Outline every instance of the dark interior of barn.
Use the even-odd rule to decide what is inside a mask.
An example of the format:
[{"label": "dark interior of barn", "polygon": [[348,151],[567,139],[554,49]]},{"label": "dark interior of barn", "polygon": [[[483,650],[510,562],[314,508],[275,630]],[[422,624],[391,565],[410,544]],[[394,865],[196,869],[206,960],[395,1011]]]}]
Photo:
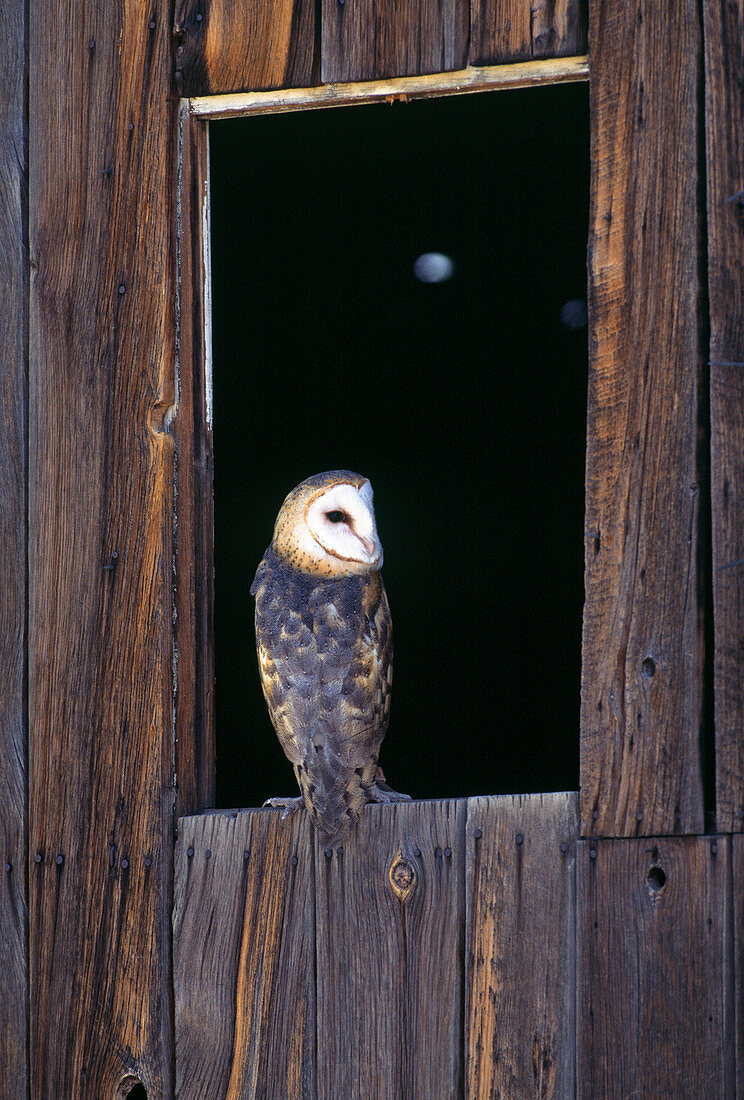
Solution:
[{"label": "dark interior of barn", "polygon": [[217,806],[249,807],[270,796],[296,793],[294,777],[271,728],[257,675],[250,587],[285,493],[310,474],[337,467],[359,471],[372,482],[394,628],[395,672],[390,727],[379,758],[389,784],[419,799],[577,789],[587,364],[586,283],[589,165],[588,87],[573,85],[219,121],[210,127],[214,385]]}]

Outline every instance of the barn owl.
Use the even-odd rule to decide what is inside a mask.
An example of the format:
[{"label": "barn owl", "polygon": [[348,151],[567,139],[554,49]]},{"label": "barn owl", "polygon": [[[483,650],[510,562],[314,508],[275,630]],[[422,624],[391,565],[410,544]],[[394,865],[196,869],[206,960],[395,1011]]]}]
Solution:
[{"label": "barn owl", "polygon": [[285,806],[285,814],[305,805],[326,844],[338,843],[360,817],[367,802],[407,801],[410,797],[390,790],[377,766],[378,754],[388,723],[392,669],[391,619],[381,575],[383,553],[376,529],[370,481],[352,472],[335,470],[307,478],[288,495],[279,511],[271,544],[258,568],[251,590],[255,598],[255,624],[260,677],[271,720],[284,751],[293,766],[302,797],[269,799],[266,805]]}]

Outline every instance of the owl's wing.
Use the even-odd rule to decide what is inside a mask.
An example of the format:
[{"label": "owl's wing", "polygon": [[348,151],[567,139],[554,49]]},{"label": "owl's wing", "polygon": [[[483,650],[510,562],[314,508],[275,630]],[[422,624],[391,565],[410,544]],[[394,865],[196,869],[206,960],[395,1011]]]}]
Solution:
[{"label": "owl's wing", "polygon": [[326,839],[339,839],[361,814],[374,781],[378,751],[388,723],[392,674],[392,631],[388,604],[381,577],[375,572],[367,577],[318,585],[293,607],[294,600],[273,592],[271,584],[257,591],[256,634],[262,685],[273,724],[285,753],[293,764],[308,809]]}]

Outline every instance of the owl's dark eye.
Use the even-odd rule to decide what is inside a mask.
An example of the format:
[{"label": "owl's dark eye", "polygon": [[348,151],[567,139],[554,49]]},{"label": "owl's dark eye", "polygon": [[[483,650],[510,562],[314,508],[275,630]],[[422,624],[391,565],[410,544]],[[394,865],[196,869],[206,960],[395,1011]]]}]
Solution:
[{"label": "owl's dark eye", "polygon": [[338,510],[335,510],[325,513],[330,522],[334,524],[347,521],[348,518],[345,512]]}]

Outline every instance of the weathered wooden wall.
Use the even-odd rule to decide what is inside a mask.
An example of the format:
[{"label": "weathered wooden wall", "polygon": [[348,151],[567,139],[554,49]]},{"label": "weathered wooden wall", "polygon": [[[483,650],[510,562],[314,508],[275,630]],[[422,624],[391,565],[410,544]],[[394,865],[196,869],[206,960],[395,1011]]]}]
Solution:
[{"label": "weathered wooden wall", "polygon": [[[177,95],[310,85],[585,52],[585,8],[578,0],[542,4],[484,0],[424,3],[420,21],[391,0],[180,2],[87,7],[13,3],[0,21],[0,270],[7,297],[2,319],[1,609],[0,838],[4,847],[0,901],[0,1096],[121,1096],[141,1080],[152,1100],[204,1084],[202,1095],[337,1095],[357,1086],[384,1095],[432,1096],[433,1081],[472,1096],[581,1095],[649,1094],[729,1097],[743,1088],[742,838],[653,835],[702,832],[713,786],[720,831],[744,829],[742,574],[743,428],[741,94],[744,6],[740,0],[676,0],[670,5],[599,0],[591,5],[592,193],[590,256],[590,360],[580,833],[572,796],[370,808],[356,840],[326,857],[301,817],[283,826],[275,813],[184,819],[177,855],[175,942],[177,1048],[172,1027],[171,925],[173,816],[208,805],[213,784],[208,397],[202,280],[206,156],[202,124],[183,124],[181,291],[177,270]],[[26,94],[29,108],[29,197],[26,193]],[[276,1004],[286,994],[294,1012],[277,1020]]]},{"label": "weathered wooden wall", "polygon": [[[174,441],[166,423],[175,399],[176,209],[176,125],[170,4],[126,0],[114,6],[32,2],[30,9],[30,217],[29,684],[30,769],[29,784],[30,1084],[32,1096],[122,1097],[139,1080],[151,1099],[172,1095],[170,928],[174,787],[173,612]],[[186,790],[185,804],[199,805]]]},{"label": "weathered wooden wall", "polygon": [[744,4],[710,0],[704,4],[707,233],[707,277],[710,315],[710,371],[712,578],[714,633],[712,637],[715,702],[716,804],[719,831],[744,830],[744,567],[744,171],[744,102],[741,91],[744,80]]},{"label": "weathered wooden wall", "polygon": [[732,863],[731,836],[578,840],[578,795],[552,794],[368,807],[359,828],[339,849],[323,850],[304,813],[283,822],[275,810],[181,818],[176,856],[174,939],[177,1097],[181,1100],[266,1100],[374,1096],[388,1099],[549,1100],[624,1100],[628,1097],[728,1100],[735,1095],[735,1005],[742,997],[741,952],[734,956],[734,929],[740,927],[740,851]]},{"label": "weathered wooden wall", "polygon": [[379,79],[464,69],[467,65],[487,65],[526,60],[572,56],[586,53],[587,25],[585,0],[449,0],[419,0],[414,4],[382,0],[325,0],[317,6],[310,0],[286,0],[268,5],[259,0],[178,0],[175,17],[175,32],[178,39],[178,73],[183,94],[191,96]]},{"label": "weathered wooden wall", "polygon": [[27,1063],[26,784],[27,759],[26,718],[26,486],[28,265],[27,242],[27,141],[25,111],[26,15],[23,3],[11,4],[0,16],[0,285],[3,289],[3,304],[0,313],[0,560],[3,569],[0,596],[0,944],[0,1097],[27,1096]]},{"label": "weathered wooden wall", "polygon": [[277,811],[212,814],[179,820],[174,913],[177,1096],[181,1099],[379,1097],[383,1100],[450,1100],[453,1096],[568,1097],[574,1089],[575,862],[578,812],[574,793],[367,807],[359,829],[338,848],[323,850],[304,813],[283,822]]},{"label": "weathered wooden wall", "polygon": [[586,592],[583,644],[581,744],[582,833],[619,836],[702,832],[704,821],[701,735],[705,670],[705,588],[711,583],[704,525],[708,509],[704,324],[705,292],[701,246],[703,225],[700,135],[701,32],[697,0],[681,0],[662,6],[644,0],[632,7],[617,0],[599,0],[591,5],[591,195],[589,261],[590,346],[585,534]]}]

